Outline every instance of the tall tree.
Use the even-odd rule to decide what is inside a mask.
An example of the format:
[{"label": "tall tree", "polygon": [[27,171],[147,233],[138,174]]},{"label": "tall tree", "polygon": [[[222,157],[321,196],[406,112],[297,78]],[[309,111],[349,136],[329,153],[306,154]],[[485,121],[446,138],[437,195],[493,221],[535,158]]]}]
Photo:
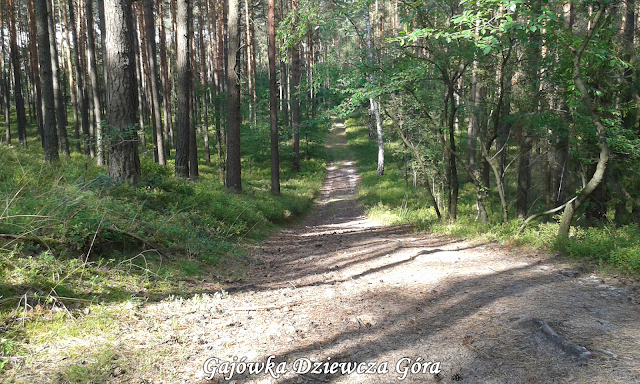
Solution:
[{"label": "tall tree", "polygon": [[587,46],[600,25],[600,21],[605,12],[606,6],[605,0],[599,0],[597,13],[589,23],[586,35],[576,52],[573,65],[573,80],[575,85],[581,96],[581,100],[588,112],[595,129],[600,151],[599,158],[594,173],[589,181],[578,195],[567,203],[562,216],[557,236],[558,240],[562,240],[568,238],[570,227],[574,214],[589,197],[598,186],[604,177],[610,153],[606,135],[606,131],[601,119],[598,111],[588,91],[584,80],[581,74],[581,60]]},{"label": "tall tree", "polygon": [[39,57],[40,53],[37,48],[37,38],[38,34],[36,22],[36,18],[33,0],[28,0],[27,4],[29,28],[29,34],[31,38],[28,41],[29,55],[29,63],[30,69],[27,78],[31,83],[31,98],[35,107],[34,109],[38,131],[42,147],[44,148],[42,105],[42,94],[40,78]]},{"label": "tall tree", "polygon": [[94,23],[93,0],[85,0],[85,5],[87,33],[87,58],[89,78],[91,83],[92,98],[91,100],[93,107],[93,121],[94,123],[92,131],[95,135],[96,157],[98,166],[105,166],[104,147],[104,142],[102,128],[102,113],[100,95],[100,86],[98,76],[98,69],[94,33]]},{"label": "tall tree", "polygon": [[162,165],[166,164],[165,158],[163,130],[161,111],[160,93],[158,68],[156,56],[156,51],[155,20],[152,0],[143,0],[144,23],[146,39],[146,45],[147,58],[149,65],[150,88],[149,90],[151,94],[154,131],[156,135],[154,139],[156,145],[158,160],[158,164]]},{"label": "tall tree", "polygon": [[[301,79],[300,62],[299,42],[297,40],[291,49],[292,85],[292,93],[291,97],[292,103],[291,107],[293,136],[293,171],[296,172],[300,171],[299,137],[300,135],[300,111],[299,88]],[[293,26],[297,29],[298,19],[297,11],[298,5],[298,0],[292,0],[291,5],[291,10],[294,14],[294,21]],[[292,34],[296,34],[295,29]]]},{"label": "tall tree", "polygon": [[87,78],[86,71],[87,67],[86,46],[87,46],[86,39],[87,34],[85,22],[82,21],[86,19],[86,14],[83,0],[77,0],[78,14],[78,28],[77,53],[79,61],[78,68],[83,77],[82,87],[82,93],[83,99],[81,105],[82,109],[81,116],[85,156],[95,157],[95,147],[92,142],[93,134],[92,115],[90,82]]},{"label": "tall tree", "polygon": [[178,0],[176,6],[177,40],[176,44],[177,50],[177,101],[176,138],[175,173],[178,177],[188,178],[190,174],[189,169],[189,137],[191,121],[190,116],[191,111],[190,104],[191,85],[192,77],[191,65],[189,24],[191,17],[191,0]]},{"label": "tall tree", "polygon": [[227,169],[226,186],[231,192],[238,193],[242,192],[241,177],[241,167],[240,136],[241,125],[240,82],[239,68],[240,64],[239,9],[239,0],[228,0],[228,20],[227,24],[228,32],[227,81],[227,143]]},{"label": "tall tree", "polygon": [[73,119],[74,123],[74,133],[75,149],[78,154],[81,150],[80,143],[80,128],[79,105],[79,98],[77,93],[76,82],[77,80],[73,72],[75,68],[71,58],[71,47],[75,45],[75,40],[71,40],[72,36],[76,36],[70,33],[70,26],[67,7],[64,5],[64,1],[60,1],[60,2],[61,12],[63,16],[65,38],[67,42],[66,58],[70,92],[71,98]]},{"label": "tall tree", "polygon": [[193,86],[195,69],[197,68],[196,59],[196,54],[193,18],[193,3],[190,3],[188,15],[188,21],[187,28],[189,39],[189,49],[190,71],[191,79],[189,97],[190,97],[189,104],[191,108],[191,114],[189,128],[189,178],[193,181],[199,180],[199,161],[197,151],[197,139],[196,124],[198,112],[196,102],[195,87]]},{"label": "tall tree", "polygon": [[172,111],[171,94],[171,84],[169,80],[169,63],[167,55],[167,45],[164,18],[164,14],[163,1],[161,0],[158,3],[158,12],[159,38],[160,46],[159,50],[160,58],[159,62],[162,81],[164,110],[163,124],[165,143],[164,147],[166,156],[165,157],[169,156],[173,141],[173,131],[171,111]]},{"label": "tall tree", "polygon": [[[372,127],[375,123],[375,130],[370,128],[370,137],[372,132],[377,139],[378,149],[378,163],[376,175],[381,177],[384,173],[384,152],[383,129],[380,111],[377,100],[375,96],[370,96],[369,100],[370,104],[370,127]],[[367,2],[364,9],[364,13],[366,32],[367,58],[367,62],[369,73],[368,79],[371,87],[375,87],[374,78],[372,74],[374,64],[373,45],[373,40],[369,7],[369,3]]]},{"label": "tall tree", "polygon": [[80,116],[83,141],[83,151],[85,156],[90,156],[89,141],[89,114],[88,99],[85,84],[85,79],[84,68],[82,64],[82,51],[80,41],[77,30],[76,21],[76,14],[73,0],[68,0],[69,23],[69,27],[71,31],[72,44],[74,47],[73,64],[76,77],[76,91],[78,102],[78,108],[80,112]]},{"label": "tall tree", "polygon": [[270,117],[270,131],[271,153],[271,192],[276,195],[280,195],[280,185],[279,162],[278,127],[277,114],[278,110],[277,93],[276,54],[275,11],[275,0],[268,0],[268,49],[269,71]]},{"label": "tall tree", "polygon": [[70,153],[67,132],[68,123],[65,99],[63,95],[63,88],[57,48],[58,47],[56,35],[55,22],[55,16],[53,10],[53,0],[47,0],[47,9],[49,16],[48,24],[50,45],[51,63],[53,80],[54,102],[56,114],[57,130],[57,135],[61,151],[69,157]]},{"label": "tall tree", "polygon": [[105,60],[107,79],[106,84],[106,121],[111,130],[109,137],[109,152],[108,175],[118,181],[126,181],[135,184],[139,182],[141,175],[136,126],[137,99],[136,94],[136,83],[133,38],[134,32],[132,20],[131,0],[105,0],[105,22],[106,30],[105,43],[107,47]]},{"label": "tall tree", "polygon": [[202,133],[204,141],[205,157],[205,162],[208,166],[210,163],[209,126],[209,102],[208,75],[209,71],[206,61],[206,47],[204,33],[204,13],[208,12],[207,2],[203,0],[198,0],[198,33],[200,57],[200,84],[202,88],[201,91],[202,129]]},{"label": "tall tree", "polygon": [[5,46],[5,39],[4,35],[5,29],[5,22],[6,18],[4,13],[3,6],[4,1],[0,1],[0,90],[1,94],[3,111],[5,126],[5,143],[10,146],[11,142],[10,110],[10,83],[8,75],[5,71],[5,49],[9,50]]},{"label": "tall tree", "polygon": [[34,0],[37,29],[37,36],[39,51],[40,80],[43,100],[42,101],[43,134],[44,160],[49,163],[54,162],[59,160],[58,147],[58,141],[56,127],[56,114],[54,99],[53,73],[52,71],[48,19],[47,0]]}]

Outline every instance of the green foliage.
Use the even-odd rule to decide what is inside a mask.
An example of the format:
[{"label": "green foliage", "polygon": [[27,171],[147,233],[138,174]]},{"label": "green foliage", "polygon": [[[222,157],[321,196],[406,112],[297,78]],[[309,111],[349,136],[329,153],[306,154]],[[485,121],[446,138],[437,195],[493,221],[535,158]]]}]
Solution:
[{"label": "green foliage", "polygon": [[[200,182],[192,182],[173,177],[173,159],[165,166],[154,164],[152,151],[141,152],[141,180],[138,186],[115,182],[106,175],[106,169],[96,166],[94,161],[76,153],[54,165],[43,164],[37,136],[30,126],[30,150],[0,145],[0,195],[3,205],[0,209],[0,327],[4,333],[0,341],[0,356],[12,356],[26,353],[25,342],[36,344],[44,340],[34,340],[38,334],[54,334],[62,338],[90,334],[106,334],[112,332],[113,316],[107,313],[120,303],[160,298],[169,295],[191,295],[205,288],[200,284],[192,284],[191,280],[206,281],[210,284],[242,277],[246,268],[247,244],[266,237],[281,225],[290,223],[308,211],[318,193],[326,174],[324,142],[329,124],[326,118],[306,120],[301,129],[301,172],[291,171],[292,141],[287,127],[281,127],[281,196],[273,196],[270,191],[269,125],[267,119],[261,119],[255,127],[243,126],[243,195],[228,194],[221,182],[217,155],[209,165],[200,160]],[[76,355],[61,372],[60,381],[79,383],[97,382],[109,377],[118,357],[94,350],[85,358]],[[9,364],[7,359],[0,359],[0,371]],[[68,321],[81,316],[82,322]]]},{"label": "green foliage", "polygon": [[491,217],[489,225],[483,225],[476,221],[475,190],[469,182],[461,189],[457,222],[437,220],[434,209],[426,204],[428,200],[425,191],[405,181],[402,162],[394,162],[395,155],[403,150],[394,142],[386,143],[386,161],[389,165],[383,177],[375,177],[376,165],[375,142],[367,138],[367,128],[358,117],[346,120],[347,134],[349,147],[356,156],[358,169],[361,175],[361,182],[358,194],[358,199],[365,209],[368,217],[388,225],[410,224],[418,229],[436,233],[473,239],[481,241],[502,242],[510,246],[520,246],[552,250],[557,249],[577,259],[584,260],[593,260],[600,264],[610,266],[624,273],[636,276],[640,275],[640,231],[636,225],[617,227],[610,225],[594,228],[574,228],[570,237],[562,243],[555,243],[558,226],[557,222],[541,223],[532,223],[523,231],[519,231],[523,220],[512,220],[504,224],[499,223],[499,203],[494,197],[487,206]]},{"label": "green foliage", "polygon": [[558,249],[563,251],[576,258],[583,258],[590,259],[603,264],[612,265],[626,273],[636,275],[640,275],[640,232],[637,225],[632,225],[620,227],[616,227],[611,225],[605,225],[600,227],[586,228],[574,228],[573,232],[570,237],[557,245]]}]

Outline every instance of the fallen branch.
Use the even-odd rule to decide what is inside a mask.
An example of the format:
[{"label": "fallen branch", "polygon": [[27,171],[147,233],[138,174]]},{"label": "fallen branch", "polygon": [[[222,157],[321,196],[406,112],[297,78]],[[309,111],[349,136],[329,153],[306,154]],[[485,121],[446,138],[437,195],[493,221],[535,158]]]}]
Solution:
[{"label": "fallen branch", "polygon": [[161,248],[149,241],[141,237],[131,233],[122,230],[118,228],[114,225],[111,226],[113,227],[107,228],[103,228],[106,230],[112,231],[139,241],[145,245],[146,246],[153,249],[155,251],[162,256],[169,258],[164,252],[160,251]]},{"label": "fallen branch", "polygon": [[516,322],[514,326],[531,326],[539,329],[549,341],[559,347],[568,354],[573,355],[581,359],[587,359],[593,354],[584,347],[572,344],[563,339],[543,320],[529,316],[526,316]]},{"label": "fallen branch", "polygon": [[541,216],[554,213],[561,210],[571,203],[578,198],[577,197],[577,196],[570,200],[566,203],[558,207],[539,213],[533,215],[528,217],[523,223],[518,232],[519,233],[523,233],[521,232],[525,229],[529,222],[538,217]]},{"label": "fallen branch", "polygon": [[24,241],[28,242],[37,243],[49,249],[54,245],[59,245],[63,243],[58,240],[53,238],[34,236],[28,236],[24,234],[20,235],[10,234],[0,234],[0,238],[10,239],[14,241]]},{"label": "fallen branch", "polygon": [[294,303],[290,303],[279,305],[268,305],[262,306],[246,307],[242,307],[232,308],[228,310],[235,311],[251,311],[270,310],[293,306],[298,305],[301,303],[299,302],[292,302]]}]

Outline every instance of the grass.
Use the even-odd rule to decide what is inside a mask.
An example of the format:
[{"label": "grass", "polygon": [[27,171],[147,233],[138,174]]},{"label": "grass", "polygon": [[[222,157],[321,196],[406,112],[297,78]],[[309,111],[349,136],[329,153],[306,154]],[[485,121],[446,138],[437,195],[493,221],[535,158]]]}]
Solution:
[{"label": "grass", "polygon": [[28,355],[41,346],[55,341],[90,335],[106,335],[107,340],[96,345],[90,352],[73,351],[60,380],[73,383],[102,382],[112,374],[113,362],[121,358],[109,345],[116,329],[117,316],[142,302],[174,297],[190,297],[197,293],[218,290],[225,284],[243,277],[253,244],[307,212],[318,194],[326,173],[324,145],[329,122],[317,122],[304,127],[301,137],[301,172],[291,171],[292,144],[284,129],[281,139],[281,196],[270,194],[270,175],[268,126],[243,127],[243,194],[228,194],[221,180],[217,156],[212,156],[212,164],[205,164],[200,147],[200,180],[194,183],[173,177],[173,159],[164,167],[153,163],[152,150],[141,151],[142,178],[138,186],[116,183],[107,176],[105,168],[97,167],[94,160],[76,153],[51,166],[43,163],[41,149],[33,125],[28,130],[29,148],[0,145],[0,330],[0,373],[14,365],[17,357]]},{"label": "grass", "polygon": [[345,123],[349,147],[356,156],[357,166],[362,179],[357,197],[365,209],[368,217],[389,225],[409,224],[419,229],[441,234],[493,242],[501,242],[513,246],[545,249],[551,251],[559,251],[575,259],[594,264],[601,269],[611,270],[633,276],[640,277],[640,231],[637,225],[616,226],[611,223],[592,228],[573,227],[569,238],[561,243],[556,242],[559,215],[549,222],[532,222],[523,232],[519,231],[523,220],[512,220],[505,224],[500,223],[499,212],[499,202],[495,193],[487,207],[490,217],[490,224],[483,225],[476,221],[475,188],[462,178],[458,208],[458,221],[452,222],[445,219],[437,220],[435,211],[430,205],[426,191],[422,187],[414,188],[411,182],[411,175],[405,175],[403,156],[403,149],[399,143],[393,141],[385,143],[385,175],[376,177],[377,160],[376,142],[368,138],[367,128],[360,118],[350,118]]}]

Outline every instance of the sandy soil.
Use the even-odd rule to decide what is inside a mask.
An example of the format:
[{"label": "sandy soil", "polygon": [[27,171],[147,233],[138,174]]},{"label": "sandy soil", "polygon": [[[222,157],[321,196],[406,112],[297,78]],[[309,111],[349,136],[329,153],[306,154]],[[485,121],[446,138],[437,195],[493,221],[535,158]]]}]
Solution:
[{"label": "sandy soil", "polygon": [[[408,227],[385,227],[366,219],[353,196],[359,179],[353,162],[335,163],[330,169],[317,210],[302,223],[265,241],[254,254],[249,279],[188,300],[172,299],[123,309],[122,322],[114,348],[119,352],[110,383],[430,383],[640,383],[640,312],[638,283],[619,277],[597,277],[557,256],[533,252],[519,252],[494,244],[480,244],[413,231]],[[218,372],[241,360],[246,363],[274,363],[271,370],[255,374],[239,373],[245,365],[236,365],[233,376]],[[563,341],[555,342],[535,322],[520,320],[529,316],[545,321]],[[335,145],[345,145],[342,126],[335,127]],[[561,346],[586,347],[582,357]],[[305,372],[309,363],[322,363],[315,372]],[[356,366],[355,372],[342,375],[339,370]]]}]

